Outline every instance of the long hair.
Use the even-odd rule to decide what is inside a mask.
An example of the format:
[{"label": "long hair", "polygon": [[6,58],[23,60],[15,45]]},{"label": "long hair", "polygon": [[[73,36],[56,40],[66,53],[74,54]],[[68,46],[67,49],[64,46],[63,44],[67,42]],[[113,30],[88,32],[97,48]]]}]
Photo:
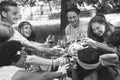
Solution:
[{"label": "long hair", "polygon": [[25,21],[21,22],[18,26],[19,31],[21,34],[21,29],[25,24],[26,26],[26,24],[31,26],[31,31],[32,30],[31,34],[27,39],[31,41],[35,41],[35,33],[33,31],[32,25],[29,23],[31,22]]},{"label": "long hair", "polygon": [[[106,40],[106,36],[107,37],[113,32],[112,29],[108,23],[107,23],[105,18],[101,16],[96,16],[92,18],[89,23],[88,26],[87,34],[89,38],[91,38],[96,41],[100,42],[104,42]],[[92,29],[92,24],[96,22],[102,24],[106,25],[105,26],[105,34],[104,32],[103,36],[99,36],[95,34],[94,33]]]}]

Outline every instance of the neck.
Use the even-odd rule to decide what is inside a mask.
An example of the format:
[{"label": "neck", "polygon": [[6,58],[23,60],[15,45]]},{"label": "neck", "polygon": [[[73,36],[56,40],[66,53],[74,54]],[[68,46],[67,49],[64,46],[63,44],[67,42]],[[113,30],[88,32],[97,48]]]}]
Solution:
[{"label": "neck", "polygon": [[9,25],[10,26],[14,25],[10,23],[6,20],[4,19],[3,19],[1,21],[5,24]]}]

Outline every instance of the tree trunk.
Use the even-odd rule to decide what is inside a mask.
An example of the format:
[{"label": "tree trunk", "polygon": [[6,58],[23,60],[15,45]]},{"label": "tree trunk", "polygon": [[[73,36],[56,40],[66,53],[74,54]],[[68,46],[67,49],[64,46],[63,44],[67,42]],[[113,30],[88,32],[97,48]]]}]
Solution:
[{"label": "tree trunk", "polygon": [[67,2],[70,0],[61,0],[61,31],[63,36],[65,34],[64,31],[67,25],[68,21],[67,22],[67,17],[65,11],[67,9],[68,5]]}]

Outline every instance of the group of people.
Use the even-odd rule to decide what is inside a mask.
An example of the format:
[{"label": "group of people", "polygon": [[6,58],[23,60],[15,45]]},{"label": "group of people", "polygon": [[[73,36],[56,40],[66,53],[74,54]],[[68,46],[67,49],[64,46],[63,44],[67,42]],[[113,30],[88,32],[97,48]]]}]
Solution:
[{"label": "group of people", "polygon": [[[74,7],[67,10],[67,16],[69,23],[65,30],[67,40],[69,41],[67,42],[85,42],[88,46],[85,48],[78,50],[77,51],[77,59],[76,61],[77,67],[75,71],[73,71],[74,75],[73,76],[73,80],[119,80],[119,74],[120,76],[119,69],[120,71],[119,66],[119,45],[120,47],[119,40],[119,36],[120,30],[116,30],[114,26],[108,22],[106,20],[105,16],[101,14],[97,14],[90,20],[88,24],[87,29],[83,29],[87,26],[82,25],[83,22],[79,20],[80,10]],[[76,46],[76,50],[78,47],[79,46]],[[73,50],[75,50],[74,48]]]},{"label": "group of people", "polygon": [[[104,15],[98,14],[91,19],[88,25],[87,30],[82,23],[79,18],[80,12],[80,10],[75,7],[70,7],[70,8],[66,10],[66,15],[69,22],[69,23],[65,30],[65,36],[67,40],[66,43],[67,46],[63,47],[57,46],[50,47],[51,43],[49,41],[49,35],[45,43],[39,43],[35,41],[35,34],[33,31],[32,26],[29,22],[25,21],[21,22],[18,26],[18,30],[15,29],[11,26],[16,23],[19,18],[19,11],[18,7],[16,3],[11,1],[2,1],[0,4],[0,13],[1,17],[0,28],[0,74],[1,80],[53,80],[53,79],[62,77],[68,72],[73,73],[69,76],[74,80],[119,80],[120,76],[119,62],[120,40],[119,36],[120,34],[120,30],[115,30],[113,26],[109,23],[105,19]],[[69,55],[71,49],[74,53],[78,56],[74,58],[76,62],[77,67],[73,70],[67,71],[70,65],[65,63],[69,62],[68,61],[65,57],[60,57],[60,55],[65,54]],[[47,72],[39,73],[40,69],[40,65],[52,66],[52,68],[57,66],[58,70]],[[58,56],[58,58],[54,59],[49,59],[41,57],[43,56],[38,56],[38,55],[46,53],[54,56]],[[68,48],[72,43],[76,43],[74,47],[75,49]],[[29,67],[33,66],[37,68],[36,69],[32,69]],[[84,44],[80,43],[83,42]]]},{"label": "group of people", "polygon": [[0,75],[2,80],[52,80],[52,79],[60,77],[66,73],[66,69],[69,67],[66,65],[58,69],[60,70],[53,72],[48,72],[42,73],[39,75],[36,74],[31,71],[26,70],[23,68],[25,64],[36,65],[40,65],[55,66],[59,66],[59,65],[64,63],[65,59],[61,58],[53,59],[48,59],[37,56],[34,54],[39,54],[43,52],[53,55],[60,55],[61,48],[55,47],[50,48],[46,46],[49,46],[49,42],[48,44],[47,41],[44,43],[39,43],[34,41],[34,34],[32,30],[32,27],[30,23],[25,21],[26,22],[22,22],[19,26],[19,32],[11,26],[16,23],[19,17],[19,10],[17,5],[15,2],[7,1],[2,1],[0,4],[0,11],[1,17],[0,28],[0,41],[1,49],[0,56],[1,54],[0,60],[1,58],[0,65]]}]

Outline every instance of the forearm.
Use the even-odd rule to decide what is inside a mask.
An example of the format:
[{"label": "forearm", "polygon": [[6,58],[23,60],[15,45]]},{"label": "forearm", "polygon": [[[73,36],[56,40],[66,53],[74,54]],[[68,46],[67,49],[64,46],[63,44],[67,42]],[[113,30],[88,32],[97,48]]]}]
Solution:
[{"label": "forearm", "polygon": [[47,59],[33,55],[31,56],[27,56],[26,63],[33,64],[42,65],[44,65],[47,66],[45,65],[49,66],[50,65],[51,67],[53,63],[51,59]]},{"label": "forearm", "polygon": [[49,49],[51,48],[44,47],[39,44],[38,46],[38,43],[30,42],[24,42],[24,44],[23,45],[28,49],[36,53],[45,52],[46,53],[53,54],[51,50]]},{"label": "forearm", "polygon": [[48,48],[50,44],[46,42],[44,43],[33,42],[31,43],[35,44],[39,46],[42,46]]},{"label": "forearm", "polygon": [[102,48],[103,49],[111,52],[115,52],[115,50],[107,45],[108,44],[98,42],[94,43],[98,45],[98,48]]},{"label": "forearm", "polygon": [[111,54],[105,54],[100,56],[100,58],[101,60],[110,62],[111,61],[118,61],[119,58],[117,54],[115,53]]},{"label": "forearm", "polygon": [[[41,76],[39,77],[44,76],[44,80],[50,80],[61,77],[62,75],[62,73],[60,72],[45,72],[45,73],[38,75]],[[40,80],[41,80],[41,79],[40,78]]]}]

